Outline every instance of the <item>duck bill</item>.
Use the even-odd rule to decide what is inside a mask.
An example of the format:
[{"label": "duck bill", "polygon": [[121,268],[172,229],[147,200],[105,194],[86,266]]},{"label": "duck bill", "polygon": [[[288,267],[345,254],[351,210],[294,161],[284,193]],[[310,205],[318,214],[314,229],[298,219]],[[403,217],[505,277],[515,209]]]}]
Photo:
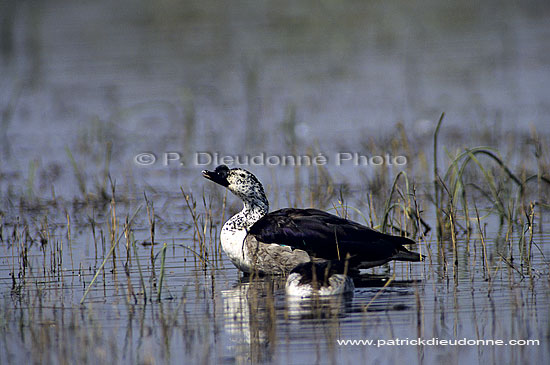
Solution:
[{"label": "duck bill", "polygon": [[215,171],[203,170],[202,173],[203,177],[218,184],[222,186],[227,187],[229,184],[226,177],[221,175]]}]

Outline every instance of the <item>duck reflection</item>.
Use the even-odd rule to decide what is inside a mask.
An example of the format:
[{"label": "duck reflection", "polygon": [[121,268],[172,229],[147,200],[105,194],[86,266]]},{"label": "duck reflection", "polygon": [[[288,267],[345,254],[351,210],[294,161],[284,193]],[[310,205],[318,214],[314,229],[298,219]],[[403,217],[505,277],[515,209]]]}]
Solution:
[{"label": "duck reflection", "polygon": [[272,357],[276,335],[277,312],[282,306],[283,299],[281,294],[284,293],[285,278],[275,277],[256,277],[244,276],[230,289],[222,291],[225,330],[229,335],[235,351],[235,363],[269,362]]},{"label": "duck reflection", "polygon": [[315,319],[342,318],[349,310],[353,293],[320,298],[316,296],[308,298],[292,298],[285,295],[285,288],[286,278],[269,276],[261,277],[244,276],[230,289],[221,291],[223,301],[224,323],[225,330],[229,337],[235,358],[231,360],[237,363],[268,362],[272,360],[277,341],[277,327],[279,326],[279,332],[285,332],[288,324],[299,324],[302,320]]},{"label": "duck reflection", "polygon": [[[278,342],[303,339],[300,334],[304,328],[306,338],[311,326],[324,327],[324,332],[330,339],[337,338],[341,320],[355,312],[367,310],[372,311],[380,310],[378,304],[388,310],[387,295],[391,296],[392,310],[403,309],[392,306],[401,303],[402,294],[395,298],[395,294],[400,294],[404,290],[408,294],[412,294],[409,287],[414,285],[414,281],[402,281],[392,280],[386,275],[362,275],[354,278],[355,291],[337,295],[301,297],[285,295],[286,277],[268,276],[243,276],[229,289],[222,291],[224,327],[230,341],[229,346],[234,357],[226,360],[239,364],[272,362]],[[407,302],[411,299],[407,295],[402,300]],[[334,329],[333,333],[327,329]]]}]

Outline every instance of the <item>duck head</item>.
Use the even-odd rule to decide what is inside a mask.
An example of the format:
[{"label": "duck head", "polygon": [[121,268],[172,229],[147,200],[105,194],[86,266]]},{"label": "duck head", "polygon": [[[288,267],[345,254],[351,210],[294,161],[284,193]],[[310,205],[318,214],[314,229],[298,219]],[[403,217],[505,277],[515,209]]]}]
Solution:
[{"label": "duck head", "polygon": [[259,180],[249,171],[239,168],[230,169],[225,165],[220,165],[212,171],[204,170],[202,172],[203,177],[229,189],[234,194],[244,201],[245,203],[260,204],[268,206],[268,204],[263,187]]}]

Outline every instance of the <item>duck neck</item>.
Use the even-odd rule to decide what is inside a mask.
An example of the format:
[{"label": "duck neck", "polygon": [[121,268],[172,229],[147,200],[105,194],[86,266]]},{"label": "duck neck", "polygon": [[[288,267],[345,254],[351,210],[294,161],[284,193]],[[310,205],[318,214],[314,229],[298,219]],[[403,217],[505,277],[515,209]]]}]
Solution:
[{"label": "duck neck", "polygon": [[251,227],[251,226],[269,212],[269,206],[266,198],[262,199],[257,199],[253,201],[249,200],[243,200],[244,205],[242,210],[238,214],[242,223],[241,229],[243,228],[248,231]]},{"label": "duck neck", "polygon": [[251,199],[247,197],[241,197],[243,204],[243,209],[232,217],[224,224],[222,232],[240,232],[246,235],[252,226],[261,218],[269,212],[269,205],[266,197],[264,195]]}]

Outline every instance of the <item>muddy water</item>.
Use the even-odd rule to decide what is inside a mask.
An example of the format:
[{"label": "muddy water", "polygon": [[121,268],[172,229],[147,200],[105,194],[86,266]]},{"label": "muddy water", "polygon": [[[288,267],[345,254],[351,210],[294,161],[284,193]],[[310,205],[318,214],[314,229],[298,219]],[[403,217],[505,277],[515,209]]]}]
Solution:
[{"label": "muddy water", "polygon": [[[288,301],[279,280],[270,278],[247,281],[218,250],[217,236],[223,219],[240,207],[231,196],[222,211],[222,191],[201,179],[200,169],[241,157],[265,184],[273,208],[295,205],[334,209],[340,197],[363,212],[369,211],[368,184],[379,187],[382,205],[397,172],[404,170],[415,180],[425,221],[434,228],[430,183],[433,131],[440,112],[447,112],[440,139],[440,161],[443,166],[447,152],[466,146],[487,145],[499,150],[515,171],[537,172],[541,165],[530,137],[536,129],[542,142],[548,141],[548,11],[545,3],[486,2],[478,5],[432,2],[315,3],[239,2],[226,3],[161,1],[75,2],[49,0],[40,2],[5,1],[0,7],[2,25],[0,56],[0,183],[2,221],[0,251],[0,363],[113,361],[127,363],[248,363],[358,363],[509,362],[548,363],[549,356],[548,223],[544,208],[539,208],[529,261],[520,249],[522,225],[507,234],[496,215],[483,216],[484,251],[479,234],[458,236],[456,259],[448,237],[440,248],[433,228],[416,249],[429,257],[425,264],[394,264],[373,271],[378,277],[358,283],[353,297],[319,303]],[[179,187],[196,198],[200,229],[207,242],[207,265],[192,252],[200,251],[196,229]],[[280,166],[280,160],[287,156],[325,157],[319,166]],[[83,305],[78,304],[111,248],[112,239],[119,239],[115,257],[107,259]],[[440,340],[503,340],[504,345],[441,345]],[[155,245],[151,248],[150,225],[143,193],[155,207]],[[163,242],[167,244],[161,302],[157,302]],[[124,235],[124,223],[136,213],[130,225],[136,249]],[[339,345],[337,340],[372,340],[373,345]],[[509,340],[539,340],[539,345],[511,346]],[[531,193],[544,204],[546,193],[534,184]],[[381,171],[372,156],[395,162]],[[355,220],[369,222],[369,215],[348,211]],[[117,205],[111,206],[113,184]]]}]

